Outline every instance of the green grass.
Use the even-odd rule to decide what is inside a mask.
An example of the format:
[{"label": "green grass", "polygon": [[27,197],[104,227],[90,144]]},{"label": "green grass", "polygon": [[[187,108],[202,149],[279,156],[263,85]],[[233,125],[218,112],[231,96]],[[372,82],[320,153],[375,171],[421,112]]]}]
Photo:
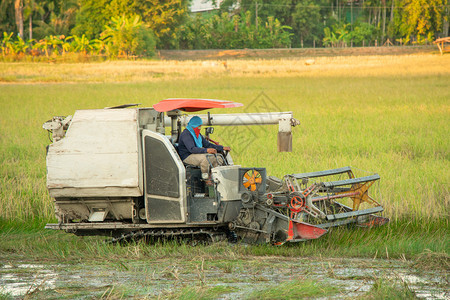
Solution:
[{"label": "green grass", "polygon": [[[257,104],[249,105],[262,91],[273,101],[268,108],[284,111],[292,110],[302,124],[294,130],[293,153],[276,153],[276,126],[237,129],[217,128],[215,137],[232,147],[235,163],[247,166],[266,167],[270,175],[281,176],[285,174],[320,170],[350,165],[361,175],[366,175],[366,171],[380,173],[381,181],[375,195],[384,205],[388,216],[395,219],[401,216],[427,218],[431,220],[448,216],[450,171],[450,141],[447,137],[450,131],[449,106],[450,92],[446,85],[450,76],[404,77],[396,78],[236,78],[170,81],[154,83],[84,84],[6,85],[0,86],[0,160],[1,196],[0,217],[10,220],[25,222],[38,218],[52,220],[53,206],[45,186],[45,148],[48,143],[47,133],[42,129],[42,123],[54,116],[73,114],[76,109],[100,108],[124,103],[137,102],[148,107],[167,97],[199,97],[237,100],[247,105],[244,109],[234,109],[230,111],[258,111],[264,109]],[[251,145],[242,150],[242,144],[249,140]]]},{"label": "green grass", "polygon": [[275,286],[269,287],[262,290],[256,291],[251,294],[247,299],[299,299],[317,297],[321,297],[330,296],[339,292],[338,287],[318,281],[315,281],[307,279],[299,279],[297,280],[289,281],[281,283]]},{"label": "green grass", "polygon": [[209,259],[205,266],[212,265],[226,273],[235,274],[247,266],[240,260],[255,257],[277,256],[289,258],[308,257],[316,258],[320,256],[329,257],[351,257],[393,259],[405,259],[414,261],[418,269],[428,269],[431,265],[435,269],[450,270],[449,235],[446,223],[434,223],[421,226],[411,223],[394,222],[383,227],[374,229],[353,228],[355,229],[338,228],[319,239],[303,243],[289,244],[279,247],[267,245],[255,245],[249,246],[238,244],[233,246],[226,243],[221,243],[214,245],[193,247],[188,244],[171,242],[157,243],[149,247],[144,242],[132,243],[124,246],[105,243],[105,237],[79,237],[72,234],[50,230],[23,228],[7,223],[0,227],[0,257],[23,258],[42,261],[75,263],[80,260],[87,261],[105,260],[116,263],[119,268],[123,268],[123,262],[144,259],[175,259],[192,260],[195,268],[201,263],[201,258]]},{"label": "green grass", "polygon": [[399,280],[394,280],[386,278],[378,278],[373,285],[370,291],[362,297],[359,298],[364,299],[378,300],[383,300],[412,299],[419,299],[414,292],[410,289],[406,283]]},{"label": "green grass", "polygon": [[178,291],[170,293],[163,295],[163,298],[171,299],[190,300],[197,300],[216,299],[220,298],[220,296],[224,294],[231,293],[237,289],[232,287],[217,285],[218,286],[208,287],[201,286],[193,287],[188,286],[184,287]]},{"label": "green grass", "polygon": [[6,293],[2,292],[1,288],[0,291],[0,300],[8,300],[13,299],[13,298],[10,293]]}]

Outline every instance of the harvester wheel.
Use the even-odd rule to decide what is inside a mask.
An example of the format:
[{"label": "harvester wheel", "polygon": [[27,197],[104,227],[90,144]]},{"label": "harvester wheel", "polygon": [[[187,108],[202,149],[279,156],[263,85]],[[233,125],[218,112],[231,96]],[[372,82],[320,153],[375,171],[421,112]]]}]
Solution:
[{"label": "harvester wheel", "polygon": [[251,202],[252,200],[252,196],[250,192],[249,192],[246,191],[241,194],[241,199],[244,204],[247,204]]},{"label": "harvester wheel", "polygon": [[236,223],[235,222],[232,222],[228,223],[228,228],[231,230],[235,230],[236,228]]},{"label": "harvester wheel", "polygon": [[140,208],[138,214],[139,214],[139,218],[142,220],[146,220],[146,213],[145,208]]},{"label": "harvester wheel", "polygon": [[295,211],[299,211],[304,205],[305,203],[304,198],[298,195],[293,195],[290,202],[291,206],[291,210]]},{"label": "harvester wheel", "polygon": [[258,222],[254,221],[250,223],[249,228],[250,228],[254,230],[260,230],[260,224]]}]

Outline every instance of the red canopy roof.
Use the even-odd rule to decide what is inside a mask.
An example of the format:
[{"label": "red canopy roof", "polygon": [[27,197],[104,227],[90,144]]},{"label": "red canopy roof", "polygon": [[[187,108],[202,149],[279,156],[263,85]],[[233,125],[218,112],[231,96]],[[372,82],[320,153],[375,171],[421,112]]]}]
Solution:
[{"label": "red canopy roof", "polygon": [[243,104],[231,101],[224,100],[204,99],[197,99],[175,98],[170,98],[161,101],[153,106],[154,109],[160,112],[165,112],[173,110],[178,109],[188,112],[194,112],[206,109],[217,108],[223,108],[238,107],[243,106]]}]

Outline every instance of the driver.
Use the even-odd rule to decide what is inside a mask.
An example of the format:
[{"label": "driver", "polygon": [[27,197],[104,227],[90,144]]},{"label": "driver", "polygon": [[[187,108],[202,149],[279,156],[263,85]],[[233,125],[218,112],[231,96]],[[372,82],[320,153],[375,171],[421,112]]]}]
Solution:
[{"label": "driver", "polygon": [[[213,144],[206,140],[200,133],[202,122],[201,117],[195,116],[190,119],[185,129],[181,134],[179,140],[178,150],[180,157],[184,163],[201,167],[202,178],[207,181],[207,184],[211,184],[208,173],[209,169],[209,163],[206,157],[207,153],[214,154],[218,151],[230,151],[232,148]],[[214,168],[219,165],[216,158],[210,157],[210,161]]]}]

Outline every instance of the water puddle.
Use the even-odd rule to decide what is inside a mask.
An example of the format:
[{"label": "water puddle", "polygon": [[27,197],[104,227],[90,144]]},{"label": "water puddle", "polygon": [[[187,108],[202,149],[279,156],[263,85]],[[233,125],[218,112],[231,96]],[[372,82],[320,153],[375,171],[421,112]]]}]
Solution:
[{"label": "water puddle", "polygon": [[382,277],[403,282],[420,297],[426,299],[449,299],[448,276],[444,271],[427,272],[415,270],[409,262],[397,260],[343,259],[309,259],[305,258],[293,259],[260,257],[247,261],[240,260],[206,261],[197,262],[177,260],[159,261],[140,261],[104,263],[89,265],[80,264],[74,265],[61,264],[51,265],[27,263],[23,262],[0,264],[0,296],[5,295],[14,299],[29,296],[37,298],[58,297],[72,298],[99,297],[110,294],[114,289],[122,291],[124,297],[146,297],[155,298],[168,296],[186,286],[219,286],[228,288],[229,292],[220,294],[220,299],[241,299],[256,289],[262,289],[282,282],[304,278],[328,283],[338,287],[339,293],[332,297],[344,299],[363,295],[369,291],[377,279]]},{"label": "water puddle", "polygon": [[51,289],[55,287],[56,278],[58,274],[47,268],[43,265],[37,264],[20,264],[16,265],[6,264],[0,268],[0,292],[13,297],[21,297],[31,293],[37,289]]}]

